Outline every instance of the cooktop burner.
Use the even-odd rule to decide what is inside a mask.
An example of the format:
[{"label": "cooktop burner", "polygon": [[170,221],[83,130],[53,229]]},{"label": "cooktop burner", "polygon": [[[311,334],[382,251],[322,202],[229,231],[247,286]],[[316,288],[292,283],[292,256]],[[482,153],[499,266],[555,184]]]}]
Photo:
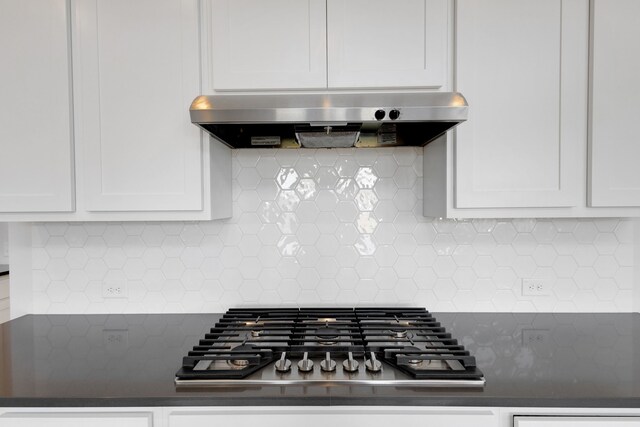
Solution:
[{"label": "cooktop burner", "polygon": [[183,359],[182,368],[177,372],[175,381],[177,385],[227,386],[244,385],[382,385],[424,387],[482,387],[485,382],[482,372],[476,367],[475,358],[447,332],[425,308],[366,308],[344,309],[305,308],[295,309],[262,309],[230,309]]}]

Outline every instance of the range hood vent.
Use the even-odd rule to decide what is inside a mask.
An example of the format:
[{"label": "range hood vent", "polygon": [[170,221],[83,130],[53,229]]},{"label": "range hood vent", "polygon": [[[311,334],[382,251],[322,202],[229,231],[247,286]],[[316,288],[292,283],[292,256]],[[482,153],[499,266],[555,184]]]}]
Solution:
[{"label": "range hood vent", "polygon": [[216,138],[232,148],[349,148],[412,146],[424,146],[467,119],[468,107],[466,100],[459,92],[435,92],[431,93],[354,94],[229,95],[199,96],[193,102],[190,109],[191,121]]}]

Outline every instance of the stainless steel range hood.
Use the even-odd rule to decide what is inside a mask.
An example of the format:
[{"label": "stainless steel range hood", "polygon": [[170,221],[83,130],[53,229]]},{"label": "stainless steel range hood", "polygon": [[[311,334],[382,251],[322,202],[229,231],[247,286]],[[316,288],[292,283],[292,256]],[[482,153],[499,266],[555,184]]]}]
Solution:
[{"label": "stainless steel range hood", "polygon": [[232,148],[319,148],[423,146],[467,119],[468,107],[466,100],[459,92],[436,92],[430,93],[345,94],[234,95],[199,96],[193,102],[190,109],[191,121],[219,140]]}]

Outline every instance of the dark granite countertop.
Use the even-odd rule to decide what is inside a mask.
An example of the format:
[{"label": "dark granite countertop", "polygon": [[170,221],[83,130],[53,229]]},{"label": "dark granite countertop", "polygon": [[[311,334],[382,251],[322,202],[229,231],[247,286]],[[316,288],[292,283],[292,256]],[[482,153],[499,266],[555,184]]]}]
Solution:
[{"label": "dark granite countertop", "polygon": [[9,273],[9,265],[5,264],[0,264],[0,276],[8,275]]},{"label": "dark granite countertop", "polygon": [[414,389],[387,387],[248,387],[238,388],[177,390],[172,382],[182,357],[218,318],[216,314],[132,315],[29,315],[0,326],[0,406],[114,406],[301,405],[367,405],[597,407],[640,407],[640,314],[510,314],[436,313],[436,318],[473,352],[488,381],[484,389]]}]

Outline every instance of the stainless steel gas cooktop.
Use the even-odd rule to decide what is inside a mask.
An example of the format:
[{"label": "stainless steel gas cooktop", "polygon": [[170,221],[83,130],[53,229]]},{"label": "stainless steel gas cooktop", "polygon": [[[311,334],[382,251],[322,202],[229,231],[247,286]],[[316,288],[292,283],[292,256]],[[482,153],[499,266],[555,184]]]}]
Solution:
[{"label": "stainless steel gas cooktop", "polygon": [[337,309],[317,308],[276,309],[264,308],[230,309],[183,359],[182,367],[176,374],[175,382],[178,386],[295,385],[365,385],[427,387],[482,387],[486,383],[483,374],[476,366],[475,358],[444,329],[429,312],[422,308],[376,308]]}]

